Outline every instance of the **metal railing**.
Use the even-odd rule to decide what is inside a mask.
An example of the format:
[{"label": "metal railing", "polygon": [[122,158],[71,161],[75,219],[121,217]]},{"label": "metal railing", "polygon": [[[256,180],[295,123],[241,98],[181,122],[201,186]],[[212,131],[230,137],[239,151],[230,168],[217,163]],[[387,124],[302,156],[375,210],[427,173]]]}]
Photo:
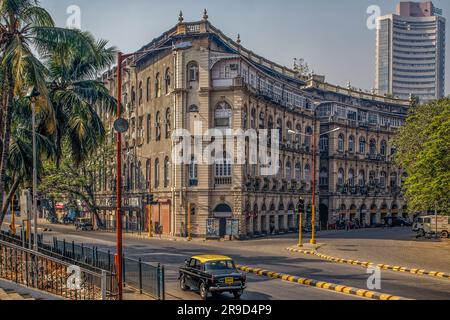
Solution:
[{"label": "metal railing", "polygon": [[112,300],[116,298],[117,288],[116,276],[111,272],[104,270],[97,272],[81,267],[78,265],[53,257],[41,252],[37,252],[6,241],[0,240],[0,278],[12,281],[18,284],[50,293],[65,298],[73,300]]},{"label": "metal railing", "polygon": [[[165,298],[164,266],[147,263],[142,261],[141,259],[137,260],[125,257],[125,254],[123,257],[123,266],[122,271],[123,281],[125,285],[136,289],[157,299],[164,300]],[[61,256],[69,258],[94,268],[98,268],[112,272],[115,272],[114,258],[114,254],[109,251],[104,251],[100,250],[96,247],[90,247],[73,242],[68,242],[65,240],[59,240],[53,237],[53,245],[46,244],[42,244],[41,247],[48,251],[60,254]]]},{"label": "metal railing", "polygon": [[[38,238],[39,251],[40,253],[71,265],[76,265],[86,270],[99,274],[104,270],[109,274],[115,274],[114,254],[109,251],[104,251],[100,250],[96,247],[91,247],[80,244],[73,241],[69,242],[64,239],[59,241],[55,236],[52,243],[44,243],[42,234]],[[164,266],[157,264],[157,265],[129,258],[123,256],[123,268],[122,273],[124,285],[131,287],[151,296],[156,299],[161,300],[165,300],[165,273]],[[17,246],[23,248],[27,247],[27,242],[23,242],[22,237],[18,235],[14,236],[7,232],[0,231],[0,240]]]}]

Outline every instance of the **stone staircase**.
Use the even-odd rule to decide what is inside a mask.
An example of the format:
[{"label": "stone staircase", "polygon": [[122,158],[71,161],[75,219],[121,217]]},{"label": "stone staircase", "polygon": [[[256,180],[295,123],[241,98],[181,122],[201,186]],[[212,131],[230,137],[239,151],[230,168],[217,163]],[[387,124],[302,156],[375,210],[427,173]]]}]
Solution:
[{"label": "stone staircase", "polygon": [[8,289],[0,288],[0,301],[5,300],[36,300],[31,295],[27,294],[20,294],[15,291],[11,289]]}]

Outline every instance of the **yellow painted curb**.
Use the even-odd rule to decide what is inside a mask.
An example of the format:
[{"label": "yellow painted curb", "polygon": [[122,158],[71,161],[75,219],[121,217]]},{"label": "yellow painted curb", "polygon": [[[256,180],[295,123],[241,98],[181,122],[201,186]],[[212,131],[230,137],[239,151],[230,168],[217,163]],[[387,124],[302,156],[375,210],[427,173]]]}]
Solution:
[{"label": "yellow painted curb", "polygon": [[372,262],[363,262],[356,260],[338,258],[319,253],[316,251],[297,249],[299,248],[287,248],[288,251],[293,252],[301,253],[309,255],[313,255],[328,261],[364,267],[366,268],[375,266],[383,270],[389,270],[399,272],[408,273],[414,275],[423,275],[440,278],[446,279],[450,279],[450,274],[442,272],[434,271],[427,271],[422,269],[410,268],[398,266],[392,266],[385,264],[376,264]]},{"label": "yellow painted curb", "polygon": [[265,270],[252,268],[248,266],[237,266],[238,269],[242,271],[255,274],[259,276],[266,276],[266,277],[278,279],[307,286],[310,286],[325,290],[332,291],[340,292],[344,294],[361,297],[378,300],[408,300],[405,298],[391,295],[367,290],[350,287],[312,279],[303,278],[287,274],[283,274]]}]

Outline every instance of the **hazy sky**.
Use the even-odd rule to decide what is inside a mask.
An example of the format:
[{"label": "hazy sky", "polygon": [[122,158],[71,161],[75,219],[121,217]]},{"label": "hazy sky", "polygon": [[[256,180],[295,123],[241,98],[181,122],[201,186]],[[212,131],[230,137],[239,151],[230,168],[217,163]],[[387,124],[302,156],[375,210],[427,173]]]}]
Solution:
[{"label": "hazy sky", "polygon": [[[353,86],[370,90],[374,85],[375,63],[375,30],[368,29],[366,23],[369,16],[366,9],[373,4],[380,7],[382,15],[394,12],[398,1],[392,0],[228,0],[58,0],[41,0],[41,4],[52,13],[58,25],[64,25],[69,16],[66,12],[69,5],[77,5],[81,10],[81,29],[91,31],[94,35],[108,40],[124,52],[136,50],[176,24],[179,11],[183,10],[185,21],[197,21],[201,19],[204,7],[208,9],[209,21],[234,40],[240,32],[243,46],[269,59],[292,68],[293,57],[303,57],[317,74],[325,74],[328,82],[345,86],[350,81]],[[450,22],[450,0],[433,0],[435,6],[442,9],[448,25]],[[450,94],[450,51],[447,44],[446,94]]]}]

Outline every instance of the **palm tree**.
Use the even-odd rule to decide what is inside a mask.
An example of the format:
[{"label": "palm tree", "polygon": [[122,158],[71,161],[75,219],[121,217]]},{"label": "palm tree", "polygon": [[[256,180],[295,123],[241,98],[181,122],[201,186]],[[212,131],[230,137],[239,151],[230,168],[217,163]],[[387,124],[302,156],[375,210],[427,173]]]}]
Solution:
[{"label": "palm tree", "polygon": [[[54,48],[63,43],[75,43],[88,52],[94,53],[91,47],[91,41],[86,41],[85,35],[79,31],[55,27],[54,23],[50,15],[46,10],[39,6],[37,0],[0,0],[0,80],[0,106],[1,112],[0,125],[2,142],[0,160],[0,208],[3,208],[3,195],[5,188],[5,178],[10,149],[11,127],[14,101],[18,98],[23,97],[28,87],[35,85],[41,93],[41,97],[38,102],[39,109],[51,111],[51,107],[46,86],[46,69],[34,52],[44,55]],[[4,215],[0,214],[0,228],[3,222]]]},{"label": "palm tree", "polygon": [[116,101],[110,94],[107,89],[101,81],[96,80],[98,73],[110,66],[114,62],[115,48],[106,48],[107,42],[103,40],[97,41],[88,33],[84,33],[86,39],[90,41],[95,55],[85,51],[77,44],[60,44],[46,56],[45,63],[49,70],[48,83],[49,96],[53,109],[53,113],[56,119],[54,137],[56,148],[56,157],[58,166],[61,159],[63,141],[68,144],[72,160],[78,165],[104,142],[105,130],[102,121],[96,111],[96,107],[100,106],[106,111],[115,112]]},{"label": "palm tree", "polygon": [[[20,185],[31,185],[33,164],[32,153],[32,134],[31,111],[29,105],[29,101],[25,99],[15,101],[12,125],[12,135],[7,170],[7,184],[9,188],[6,196],[4,205],[1,209],[1,214],[6,214],[10,202]],[[47,125],[43,120],[38,118],[37,132],[36,136],[37,158],[37,173],[39,178],[43,170],[43,164],[42,160],[54,156],[56,151],[53,142],[40,131],[45,131]]]}]

